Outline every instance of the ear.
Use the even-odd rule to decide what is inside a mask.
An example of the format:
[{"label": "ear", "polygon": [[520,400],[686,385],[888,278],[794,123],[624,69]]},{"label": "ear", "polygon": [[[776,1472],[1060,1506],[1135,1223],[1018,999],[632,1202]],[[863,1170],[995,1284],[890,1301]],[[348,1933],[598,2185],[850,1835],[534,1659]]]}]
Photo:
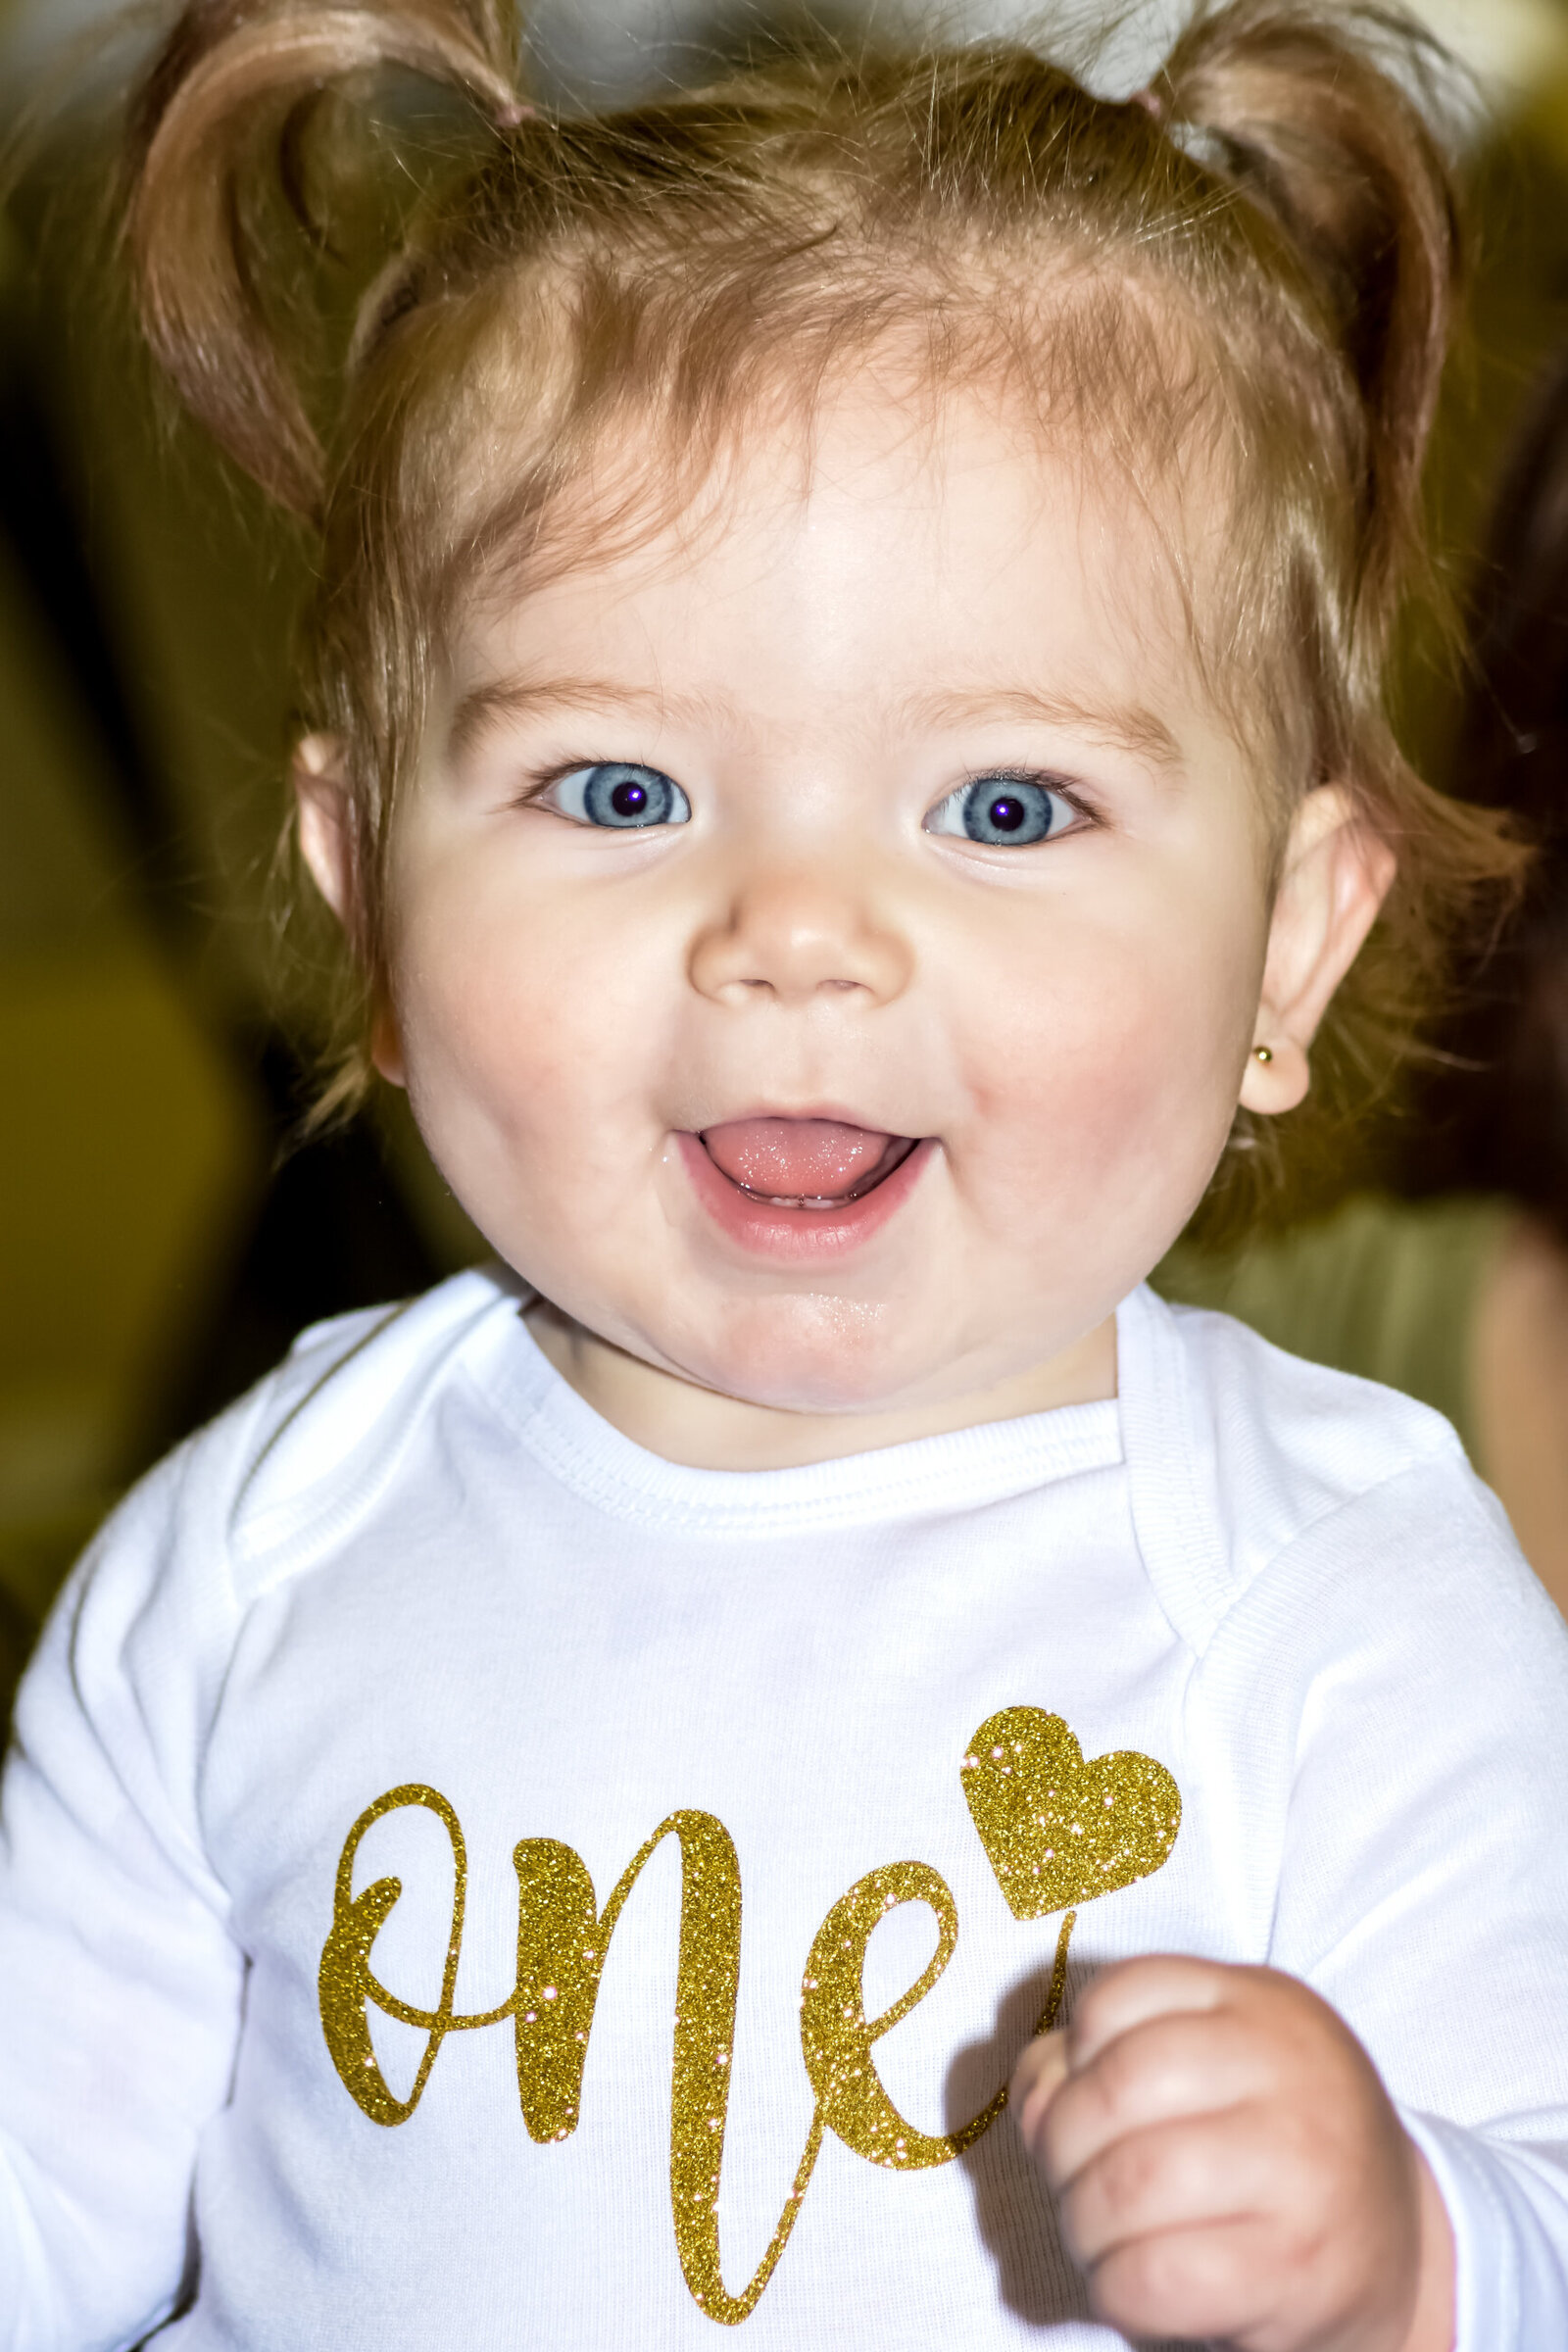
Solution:
[{"label": "ear", "polygon": [[[295,748],[291,765],[300,851],[314,881],[353,944],[359,935],[359,881],[352,798],[342,741],[333,735],[319,733],[304,737]],[[401,1048],[393,1013],[384,992],[378,989],[371,1016],[369,1051],[374,1066],[391,1084],[405,1084]]]},{"label": "ear", "polygon": [[[1329,1003],[1363,943],[1393,880],[1396,864],[1393,850],[1363,821],[1347,788],[1331,784],[1309,792],[1297,811],[1288,839],[1283,875],[1274,904],[1253,1043],[1241,1087],[1240,1103],[1253,1112],[1277,1114],[1297,1106],[1310,1085],[1309,1050]],[[1266,1050],[1268,1060],[1257,1059],[1257,1048]]]},{"label": "ear", "polygon": [[300,850],[317,887],[349,935],[354,935],[357,889],[351,797],[342,742],[334,736],[318,732],[305,737],[296,745],[291,761],[291,779],[295,800]]}]

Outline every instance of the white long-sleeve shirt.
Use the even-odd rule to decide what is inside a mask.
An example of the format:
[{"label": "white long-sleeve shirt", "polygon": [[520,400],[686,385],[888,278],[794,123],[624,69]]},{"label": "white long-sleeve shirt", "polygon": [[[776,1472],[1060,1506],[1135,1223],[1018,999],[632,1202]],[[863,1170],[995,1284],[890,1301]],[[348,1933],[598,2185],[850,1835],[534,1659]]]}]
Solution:
[{"label": "white long-sleeve shirt", "polygon": [[1442,1420],[1393,1394],[1285,1358],[1223,1317],[1173,1312],[1140,1292],[1119,1314],[1119,1397],[800,1469],[738,1475],[671,1466],[612,1431],[547,1366],[503,1277],[477,1272],[406,1308],[310,1334],[274,1378],[164,1465],[122,1508],[67,1591],[23,1691],[0,1815],[0,2344],[24,2352],[130,2345],[172,2310],[178,2350],[700,2352],[728,2322],[753,2351],[1107,2347],[997,2094],[1040,2016],[1101,1962],[1160,1949],[1278,1966],[1314,1984],[1361,2036],[1435,2171],[1457,2231],[1460,2352],[1562,2352],[1568,2323],[1568,1639]]}]

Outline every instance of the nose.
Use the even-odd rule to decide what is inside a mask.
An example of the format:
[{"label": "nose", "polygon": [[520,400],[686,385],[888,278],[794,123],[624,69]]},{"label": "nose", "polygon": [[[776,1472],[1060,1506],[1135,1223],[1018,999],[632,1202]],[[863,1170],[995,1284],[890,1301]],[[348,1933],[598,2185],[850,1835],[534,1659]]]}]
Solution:
[{"label": "nose", "polygon": [[690,955],[690,979],[699,993],[717,1003],[734,1005],[762,1001],[801,1006],[831,996],[856,996],[868,1006],[889,1003],[900,995],[909,980],[913,961],[906,941],[841,878],[820,869],[794,868],[758,871],[731,894],[722,911],[699,932]]}]

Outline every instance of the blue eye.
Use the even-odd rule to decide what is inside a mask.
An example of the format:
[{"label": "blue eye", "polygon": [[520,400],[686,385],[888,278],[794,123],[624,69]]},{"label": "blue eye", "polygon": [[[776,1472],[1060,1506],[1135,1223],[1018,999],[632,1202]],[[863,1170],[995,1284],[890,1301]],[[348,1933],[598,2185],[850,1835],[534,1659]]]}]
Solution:
[{"label": "blue eye", "polygon": [[948,796],[928,813],[923,829],[933,833],[961,837],[989,846],[1031,846],[1062,832],[1078,818],[1079,811],[1065,796],[1037,781],[1006,775],[980,777]]},{"label": "blue eye", "polygon": [[663,773],[639,763],[604,762],[578,768],[558,779],[551,789],[551,798],[561,813],[592,827],[622,829],[641,829],[688,822],[691,814],[690,805],[682,789]]}]

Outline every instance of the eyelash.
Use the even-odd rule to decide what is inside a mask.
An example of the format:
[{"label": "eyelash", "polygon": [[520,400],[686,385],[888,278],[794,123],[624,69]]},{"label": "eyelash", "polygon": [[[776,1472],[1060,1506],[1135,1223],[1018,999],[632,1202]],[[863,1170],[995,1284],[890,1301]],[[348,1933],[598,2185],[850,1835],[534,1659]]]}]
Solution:
[{"label": "eyelash", "polygon": [[[1057,774],[1033,769],[978,769],[928,808],[922,821],[923,831],[952,838],[967,838],[984,847],[1034,847],[1102,821],[1079,790]],[[1018,825],[1005,831],[1022,831],[1027,838],[1014,842],[994,828],[990,835],[969,832],[966,799],[980,785],[1001,787],[993,806],[1007,798],[1005,787],[1016,787],[1019,795],[1041,793],[1071,810],[1078,823],[1055,825],[1043,834],[1029,830],[1027,806]],[[635,775],[657,776],[674,795],[685,815],[673,817],[675,824],[690,820],[691,803],[680,785],[647,761],[570,759],[555,762],[519,795],[522,806],[537,805],[565,781],[607,770],[626,771],[628,781]],[[952,810],[958,821],[939,826],[931,821],[944,810]],[[556,811],[569,822],[587,824],[587,816],[564,809]],[[662,829],[628,822],[625,829]],[[616,829],[612,825],[591,829]]]},{"label": "eyelash", "polygon": [[[923,829],[939,836],[969,839],[980,846],[1006,848],[1033,847],[1100,822],[1099,817],[1080,793],[1063,778],[1041,770],[984,769],[974,773],[931,808],[926,816]],[[972,805],[968,799],[982,785],[992,790],[991,809],[997,809],[1009,801],[1019,812],[1014,822],[993,826],[989,833],[970,831]],[[1028,795],[1041,794],[1070,810],[1076,823],[1058,825],[1048,818],[1048,831],[1031,831]],[[939,824],[932,821],[948,810],[956,821]]]},{"label": "eyelash", "polygon": [[572,821],[603,830],[655,831],[689,823],[692,813],[690,802],[682,787],[663,771],[647,763],[612,760],[587,763],[565,771],[554,788],[560,796],[564,785],[580,806],[559,807],[559,812]]}]

